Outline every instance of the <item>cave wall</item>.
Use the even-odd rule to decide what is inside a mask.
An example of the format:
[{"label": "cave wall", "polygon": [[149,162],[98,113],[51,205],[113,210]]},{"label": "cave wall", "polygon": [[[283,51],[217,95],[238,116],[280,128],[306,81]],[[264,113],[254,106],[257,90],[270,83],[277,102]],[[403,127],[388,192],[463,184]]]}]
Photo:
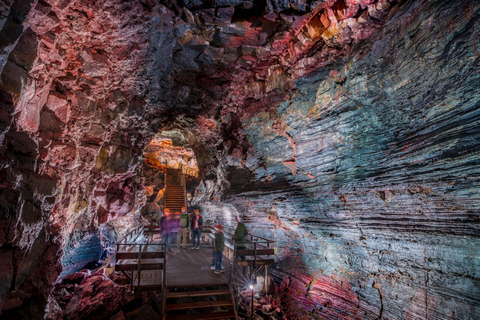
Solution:
[{"label": "cave wall", "polygon": [[[2,1],[1,12],[0,60],[2,69],[0,88],[0,192],[1,226],[0,315],[5,318],[43,318],[48,297],[64,263],[65,271],[73,271],[99,259],[107,243],[103,236],[101,225],[116,219],[114,237],[120,236],[138,222],[132,215],[143,205],[144,194],[138,158],[151,135],[141,121],[145,102],[141,95],[142,89],[137,80],[145,55],[147,42],[143,22],[151,14],[152,4],[148,1],[125,3],[121,1],[75,1],[51,0],[19,1]],[[85,252],[85,243],[100,236],[100,245],[96,240]]]},{"label": "cave wall", "polygon": [[479,42],[479,4],[472,1],[430,1],[425,3],[411,2],[404,5],[375,36],[353,54],[324,69],[301,78],[295,84],[296,95],[273,110],[242,118],[244,131],[252,148],[249,158],[229,167],[230,188],[223,199],[243,212],[250,230],[272,236],[277,240],[281,272],[273,271],[278,280],[285,282],[281,293],[289,300],[301,303],[302,309],[293,303],[289,314],[297,319],[315,315],[329,319],[476,319],[480,317],[480,218],[479,211],[480,181],[479,152],[480,98],[479,51],[475,44]]}]

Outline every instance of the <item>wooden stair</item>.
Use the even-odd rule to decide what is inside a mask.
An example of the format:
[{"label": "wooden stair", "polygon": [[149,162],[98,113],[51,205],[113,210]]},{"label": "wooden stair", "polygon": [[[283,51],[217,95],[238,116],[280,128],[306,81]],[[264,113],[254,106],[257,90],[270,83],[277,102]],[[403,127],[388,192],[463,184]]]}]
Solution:
[{"label": "wooden stair", "polygon": [[[210,288],[206,287],[196,288],[189,287],[181,288],[169,288],[166,294],[166,319],[169,320],[204,320],[237,319],[236,311],[234,306],[232,293],[228,287],[222,286]],[[181,302],[177,300],[183,298],[190,298],[192,302]]]},{"label": "wooden stair", "polygon": [[167,185],[166,188],[165,196],[164,201],[164,207],[170,209],[171,213],[180,212],[181,208],[185,206],[185,202],[184,187],[180,185]]},{"label": "wooden stair", "polygon": [[167,168],[166,185],[164,200],[164,208],[170,209],[171,213],[180,212],[182,207],[186,206],[185,199],[185,189],[182,184],[183,178],[182,170],[168,169]]}]

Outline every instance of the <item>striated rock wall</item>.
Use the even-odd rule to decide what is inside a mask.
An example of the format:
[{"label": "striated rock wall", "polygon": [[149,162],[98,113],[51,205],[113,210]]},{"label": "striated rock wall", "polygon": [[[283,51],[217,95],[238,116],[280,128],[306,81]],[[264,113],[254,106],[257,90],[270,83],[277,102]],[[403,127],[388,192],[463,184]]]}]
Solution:
[{"label": "striated rock wall", "polygon": [[224,200],[247,213],[249,229],[277,238],[279,248],[280,270],[274,272],[277,279],[290,278],[283,293],[293,302],[290,312],[295,318],[358,319],[476,319],[480,317],[480,179],[480,130],[480,86],[478,40],[480,6],[474,1],[431,1],[406,3],[378,33],[352,55],[295,82],[296,97],[277,105],[276,110],[242,118],[243,128],[253,151],[248,159],[229,168],[230,187]]}]

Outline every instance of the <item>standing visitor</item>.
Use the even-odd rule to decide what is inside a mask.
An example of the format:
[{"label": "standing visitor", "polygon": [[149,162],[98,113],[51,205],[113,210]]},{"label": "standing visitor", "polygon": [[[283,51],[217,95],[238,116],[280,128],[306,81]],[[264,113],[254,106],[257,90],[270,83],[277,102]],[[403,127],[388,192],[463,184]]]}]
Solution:
[{"label": "standing visitor", "polygon": [[225,271],[222,267],[222,260],[225,241],[224,238],[223,230],[223,226],[220,224],[215,226],[216,230],[214,244],[214,256],[215,274],[219,274]]},{"label": "standing visitor", "polygon": [[[234,240],[236,250],[242,250],[246,249],[246,237],[248,233],[246,226],[242,223],[238,217],[239,216],[235,216],[236,221],[238,225],[237,226],[234,234],[232,237],[233,242]],[[240,256],[240,260],[245,260],[245,256]]]},{"label": "standing visitor", "polygon": [[177,236],[179,227],[180,219],[180,212],[176,211],[172,216],[171,221],[171,241],[175,243],[175,246],[178,250],[179,246],[177,240]]},{"label": "standing visitor", "polygon": [[200,214],[198,209],[194,210],[194,215],[192,219],[191,226],[193,242],[193,248],[191,249],[199,249],[200,244],[200,240],[201,228],[203,224],[203,219],[201,215]]},{"label": "standing visitor", "polygon": [[[234,240],[235,253],[237,257],[238,261],[239,260],[245,261],[245,255],[238,255],[238,250],[245,250],[247,246],[246,243],[246,237],[248,233],[246,226],[243,224],[238,216],[235,216],[236,222],[237,222],[237,226],[234,234],[232,237],[233,242]],[[243,274],[246,275],[247,273],[246,268],[248,267],[242,267],[241,269]]]},{"label": "standing visitor", "polygon": [[167,253],[172,251],[170,247],[171,237],[171,217],[170,210],[165,208],[164,213],[164,214],[160,220],[160,230],[162,237],[162,244],[166,244],[166,249]]},{"label": "standing visitor", "polygon": [[183,250],[184,248],[185,250],[188,231],[189,219],[188,215],[186,213],[186,208],[182,206],[179,222],[179,227],[177,235],[177,246],[180,247],[180,243],[181,243]]}]

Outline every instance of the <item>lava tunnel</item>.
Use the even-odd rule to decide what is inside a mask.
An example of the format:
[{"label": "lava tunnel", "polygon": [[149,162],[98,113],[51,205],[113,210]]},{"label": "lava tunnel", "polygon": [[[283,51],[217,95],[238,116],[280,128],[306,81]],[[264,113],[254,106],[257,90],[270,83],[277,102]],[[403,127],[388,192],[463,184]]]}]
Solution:
[{"label": "lava tunnel", "polygon": [[399,319],[480,319],[480,2],[475,0],[182,0],[2,0],[0,6],[0,319]]}]

